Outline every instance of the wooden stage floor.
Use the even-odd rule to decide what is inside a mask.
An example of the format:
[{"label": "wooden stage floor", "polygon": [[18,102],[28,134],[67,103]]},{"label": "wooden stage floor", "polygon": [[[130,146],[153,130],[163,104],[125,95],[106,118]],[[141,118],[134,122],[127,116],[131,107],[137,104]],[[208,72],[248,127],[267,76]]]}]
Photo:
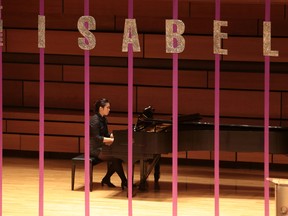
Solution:
[{"label": "wooden stage floor", "polygon": [[[264,203],[263,170],[241,169],[234,169],[220,168],[220,216],[259,216],[264,215]],[[38,186],[39,184],[38,159],[25,158],[3,157],[3,216],[29,216],[38,215]],[[75,190],[71,192],[71,161],[67,160],[45,159],[44,194],[44,216],[85,216],[84,172],[82,167],[76,170]],[[214,172],[212,167],[198,166],[194,166],[180,166],[178,170],[178,216],[209,216],[214,215]],[[122,191],[120,187],[120,181],[115,173],[111,181],[119,187],[111,189],[106,186],[102,187],[100,182],[106,170],[106,165],[103,163],[96,166],[94,172],[94,177],[93,192],[90,193],[90,216],[124,216],[128,215],[128,206],[127,191]],[[133,216],[167,216],[172,215],[172,185],[171,181],[172,175],[171,166],[166,164],[161,166],[160,190],[154,190],[153,183],[153,176],[149,177],[148,182],[149,191],[139,192],[133,199]],[[271,182],[270,199],[270,215],[275,216],[274,186]],[[288,178],[288,173],[283,171],[270,171],[270,177]],[[136,164],[135,180],[139,179],[138,167]]]}]

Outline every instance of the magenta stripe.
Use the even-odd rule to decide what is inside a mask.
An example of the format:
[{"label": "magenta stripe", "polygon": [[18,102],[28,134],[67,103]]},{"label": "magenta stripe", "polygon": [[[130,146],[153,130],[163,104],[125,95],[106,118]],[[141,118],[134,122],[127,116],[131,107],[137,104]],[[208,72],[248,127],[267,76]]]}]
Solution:
[{"label": "magenta stripe", "polygon": [[[44,48],[40,48],[39,50],[40,58],[40,66],[39,83],[40,87],[39,88],[39,216],[43,216],[44,214],[44,84],[45,80],[44,75]],[[40,0],[39,5],[39,14],[43,16],[44,16],[44,0]]]},{"label": "magenta stripe", "polygon": [[39,101],[39,215],[41,216],[43,215],[44,195],[44,48],[40,48],[40,80]]},{"label": "magenta stripe", "polygon": [[[85,216],[89,216],[90,214],[90,162],[89,164],[90,152],[89,144],[90,136],[89,132],[90,110],[90,59],[90,53],[87,49],[84,52],[84,132],[85,130],[84,139],[85,144],[84,147],[84,153],[85,163],[84,167],[85,171]],[[89,16],[89,0],[84,0],[84,14],[85,16]],[[84,26],[88,27],[88,24]]]},{"label": "magenta stripe", "polygon": [[89,142],[89,130],[90,110],[90,102],[89,104],[90,96],[90,85],[89,87],[90,79],[90,73],[89,69],[90,61],[90,52],[86,50],[84,52],[84,65],[85,69],[84,73],[84,97],[85,103],[84,107],[85,113],[84,111],[85,119],[85,145],[84,149],[85,155],[85,215],[88,216],[90,215],[90,171],[89,173],[90,168],[89,157],[90,153]]},{"label": "magenta stripe", "polygon": [[[269,181],[266,179],[269,178],[269,114],[270,106],[269,108],[270,100],[270,94],[269,96],[270,88],[270,58],[269,56],[265,56],[265,79],[264,83],[265,87],[264,92],[264,190],[265,210],[265,216],[269,216]],[[265,21],[270,21],[270,13],[271,7],[270,0],[265,0]]]},{"label": "magenta stripe", "polygon": [[[2,175],[3,157],[3,99],[2,95],[3,95],[2,91],[3,81],[3,69],[2,56],[2,52],[3,50],[1,45],[0,48],[0,96],[1,94],[0,101],[0,139],[0,216],[2,216],[2,210],[3,212],[2,205],[3,201],[1,200],[3,199],[2,196],[3,192],[1,191],[3,190],[2,181],[3,173]],[[0,19],[2,19],[2,10],[0,10]],[[0,6],[2,6],[2,1],[0,0]]]},{"label": "magenta stripe", "polygon": [[173,133],[172,142],[172,177],[173,181],[172,184],[172,189],[173,209],[173,216],[177,216],[178,209],[177,211],[178,204],[177,206],[178,200],[178,54],[174,53],[176,54],[173,54],[173,92],[172,96],[173,106],[173,112],[172,116],[173,121],[173,125],[172,129]]},{"label": "magenta stripe", "polygon": [[[0,132],[1,130],[0,137],[0,216],[2,216],[2,175],[3,157],[3,97],[1,96],[0,99]],[[0,48],[0,95],[2,95],[3,81],[2,82],[3,75],[3,71],[2,56],[2,52],[3,50],[1,45]],[[0,4],[1,6],[1,2]]]},{"label": "magenta stripe", "polygon": [[[132,192],[133,184],[132,180],[133,168],[133,117],[133,67],[134,63],[133,58],[133,49],[132,44],[129,44],[128,47],[128,215],[131,216],[133,215],[132,199],[132,195],[133,191]],[[129,19],[133,19],[133,0],[128,0],[128,17]]]},{"label": "magenta stripe", "polygon": [[132,201],[132,187],[133,159],[133,153],[132,155],[133,149],[133,121],[133,51],[132,44],[129,44],[128,47],[128,180],[129,178],[128,185],[128,212],[129,216],[133,216]]},{"label": "magenta stripe", "polygon": [[[173,73],[172,100],[172,121],[173,125],[172,130],[172,178],[173,180],[172,185],[172,204],[173,216],[177,216],[178,208],[178,155],[178,54],[174,52],[173,57]],[[173,0],[173,19],[178,19],[178,0]]]},{"label": "magenta stripe", "polygon": [[[215,102],[214,113],[214,201],[215,211],[214,216],[219,216],[219,190],[220,192],[219,185],[219,143],[220,137],[219,133],[220,133],[219,129],[220,119],[220,105],[219,107],[220,99],[220,56],[219,54],[215,54],[215,83],[214,98]],[[221,5],[220,0],[215,0],[215,20],[220,20],[220,13]]]},{"label": "magenta stripe", "polygon": [[220,116],[219,100],[220,102],[220,55],[216,53],[215,58],[215,87],[214,98],[215,102],[214,113],[214,192],[215,212],[215,216],[219,216],[219,141],[220,137],[219,135],[220,131],[219,129],[220,119],[219,114]]}]

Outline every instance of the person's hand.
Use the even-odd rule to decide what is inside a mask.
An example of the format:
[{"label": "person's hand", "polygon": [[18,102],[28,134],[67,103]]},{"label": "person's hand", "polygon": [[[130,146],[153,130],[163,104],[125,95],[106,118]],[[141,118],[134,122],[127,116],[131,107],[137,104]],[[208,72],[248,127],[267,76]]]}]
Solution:
[{"label": "person's hand", "polygon": [[114,140],[114,138],[107,138],[107,141],[104,143],[108,146],[111,146]]},{"label": "person's hand", "polygon": [[110,135],[110,138],[114,138],[114,136],[112,132]]}]

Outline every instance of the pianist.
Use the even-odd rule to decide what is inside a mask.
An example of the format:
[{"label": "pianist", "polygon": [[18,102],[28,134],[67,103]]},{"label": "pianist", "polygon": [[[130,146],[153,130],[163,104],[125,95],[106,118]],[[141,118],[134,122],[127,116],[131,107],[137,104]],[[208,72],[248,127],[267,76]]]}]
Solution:
[{"label": "pianist", "polygon": [[127,179],[124,172],[122,164],[122,160],[114,157],[114,156],[109,155],[109,153],[105,151],[105,153],[102,151],[103,147],[112,145],[113,141],[114,141],[113,134],[108,131],[107,121],[106,117],[110,111],[110,102],[104,98],[99,100],[95,104],[95,114],[91,117],[90,122],[90,155],[98,158],[104,161],[107,161],[109,165],[106,174],[102,180],[101,184],[102,186],[106,185],[109,187],[115,187],[115,185],[110,181],[110,177],[116,172],[119,176],[121,180],[121,186],[123,190],[127,185]]}]

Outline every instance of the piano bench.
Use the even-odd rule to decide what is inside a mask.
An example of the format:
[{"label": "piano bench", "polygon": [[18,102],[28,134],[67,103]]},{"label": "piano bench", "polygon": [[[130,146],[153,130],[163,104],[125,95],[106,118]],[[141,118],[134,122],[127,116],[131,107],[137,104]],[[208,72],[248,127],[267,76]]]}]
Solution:
[{"label": "piano bench", "polygon": [[[75,177],[76,165],[77,164],[81,163],[84,164],[85,160],[84,154],[82,154],[72,158],[72,164],[71,181],[71,190],[74,190]],[[95,157],[91,157],[91,156],[89,157],[90,171],[89,169],[90,173],[90,191],[92,191],[93,187],[93,167],[98,164],[102,162],[104,162],[103,161]]]}]

